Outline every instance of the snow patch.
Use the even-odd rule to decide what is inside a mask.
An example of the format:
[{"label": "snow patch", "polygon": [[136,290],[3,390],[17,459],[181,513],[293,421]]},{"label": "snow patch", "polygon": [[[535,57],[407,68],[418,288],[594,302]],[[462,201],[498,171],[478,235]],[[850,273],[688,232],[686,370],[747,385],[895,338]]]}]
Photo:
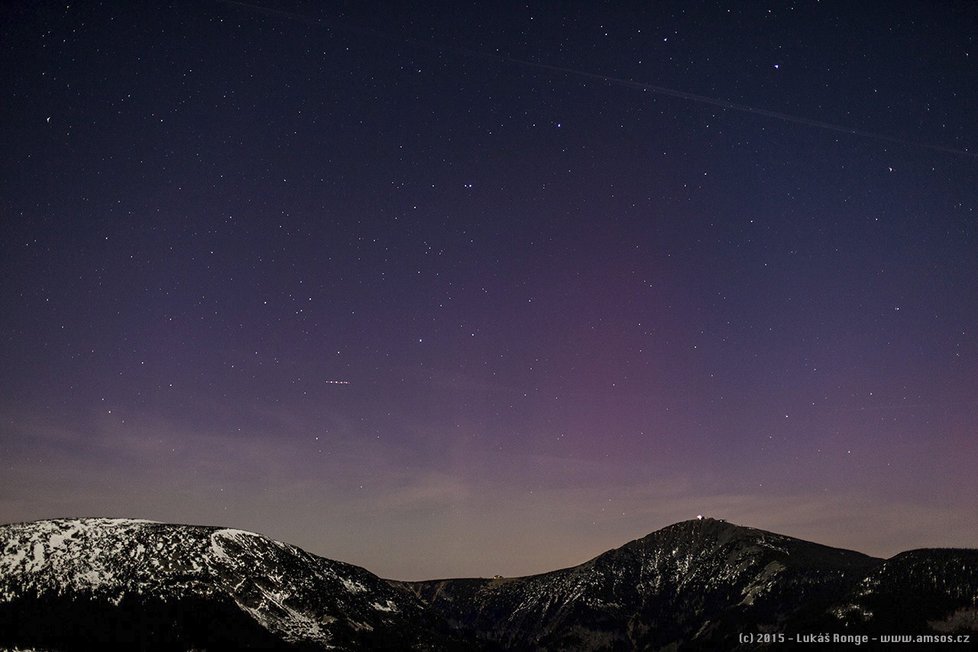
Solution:
[{"label": "snow patch", "polygon": [[[241,610],[247,613],[265,629],[279,633],[289,642],[313,641],[325,645],[331,637],[330,632],[322,627],[336,621],[335,617],[325,616],[317,619],[286,604],[285,600],[287,594],[279,592],[272,592],[260,587],[258,587],[263,599],[257,605],[251,606],[235,598],[235,602]],[[270,604],[277,608],[270,609]]]},{"label": "snow patch", "polygon": [[44,545],[39,542],[36,542],[33,547],[31,570],[35,570],[44,564],[45,557]]},{"label": "snow patch", "polygon": [[261,535],[256,533],[237,529],[227,528],[216,531],[214,535],[217,535],[234,539],[245,538],[266,539]]},{"label": "snow patch", "polygon": [[104,576],[96,570],[91,570],[78,575],[79,580],[83,583],[93,588],[98,588],[108,583],[112,579],[112,575]]},{"label": "snow patch", "polygon": [[220,534],[224,531],[219,531],[212,534],[210,538],[210,551],[214,558],[224,561],[231,561],[231,557],[226,552],[222,544]]},{"label": "snow patch", "polygon": [[350,620],[349,623],[351,627],[355,630],[360,631],[371,631],[374,629],[373,626],[367,623],[360,623],[356,621]]},{"label": "snow patch", "polygon": [[63,548],[66,540],[73,536],[77,532],[78,528],[77,527],[73,527],[68,530],[52,534],[48,541],[48,547],[53,550]]},{"label": "snow patch", "polygon": [[13,554],[6,554],[4,558],[0,560],[0,570],[3,570],[3,574],[11,574],[16,567],[19,567],[27,555],[26,549],[22,547],[14,547]]}]

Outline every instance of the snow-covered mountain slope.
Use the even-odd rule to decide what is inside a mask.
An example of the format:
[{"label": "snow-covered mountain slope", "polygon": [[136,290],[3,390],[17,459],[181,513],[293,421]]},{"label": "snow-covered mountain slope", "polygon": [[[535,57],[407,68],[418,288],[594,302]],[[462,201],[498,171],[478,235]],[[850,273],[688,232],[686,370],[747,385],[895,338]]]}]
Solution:
[{"label": "snow-covered mountain slope", "polygon": [[0,526],[0,649],[226,650],[232,649],[321,650],[560,650],[759,649],[740,640],[739,633],[832,633],[978,635],[978,550],[917,550],[884,560],[711,519],[677,523],[574,567],[528,577],[400,582],[383,580],[361,568],[311,555],[293,546],[240,530],[113,519],[78,519]]},{"label": "snow-covered mountain slope", "polygon": [[[883,579],[867,579],[888,576],[883,560],[711,519],[682,522],[605,553],[579,566],[525,578],[432,581],[405,584],[462,630],[479,639],[510,649],[580,650],[689,648],[696,649],[735,649],[740,645],[739,632],[846,631],[855,623],[852,616],[865,604],[877,604]],[[971,561],[961,560],[972,572],[955,590],[955,597],[938,608],[931,618],[950,620],[952,629],[967,619],[955,610],[968,607],[978,586],[973,576],[978,567],[972,555]],[[899,621],[911,604],[891,604],[884,609],[887,626]],[[899,570],[894,571],[905,591],[920,590],[920,582]],[[921,621],[916,633],[934,630]],[[863,629],[879,629],[872,624]]]},{"label": "snow-covered mountain slope", "polygon": [[0,645],[43,646],[65,649],[110,645],[148,649],[235,648],[334,649],[439,649],[449,644],[438,621],[414,595],[397,588],[361,568],[311,555],[296,547],[238,530],[115,519],[50,520],[0,527]]},{"label": "snow-covered mountain slope", "polygon": [[885,561],[859,582],[831,611],[853,631],[922,632],[950,633],[960,630],[974,632],[973,643],[978,646],[978,549],[926,549],[903,552]]}]

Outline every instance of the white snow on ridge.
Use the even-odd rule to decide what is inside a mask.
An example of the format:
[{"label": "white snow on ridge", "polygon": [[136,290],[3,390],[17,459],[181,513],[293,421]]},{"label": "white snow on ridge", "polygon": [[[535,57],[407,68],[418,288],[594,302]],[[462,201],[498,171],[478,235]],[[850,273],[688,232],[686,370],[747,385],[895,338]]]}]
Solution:
[{"label": "white snow on ridge", "polygon": [[[328,647],[337,627],[369,632],[378,624],[387,626],[403,608],[381,591],[378,595],[367,576],[347,575],[346,567],[312,555],[294,546],[273,540],[257,533],[239,529],[170,525],[135,519],[88,518],[55,520],[0,526],[0,604],[34,592],[69,593],[75,591],[94,594],[117,605],[127,595],[153,595],[177,598],[195,595],[224,595],[259,624],[290,642],[310,641]],[[338,607],[322,607],[317,596],[327,592],[340,594]],[[309,566],[309,572],[296,577],[290,570],[293,563]]]},{"label": "white snow on ridge", "polygon": [[261,534],[249,531],[231,528],[224,528],[211,533],[211,548],[217,554],[216,546],[221,548],[223,554],[223,547],[220,543],[221,540],[226,540],[233,541],[241,545],[253,545],[258,542],[269,544],[285,549],[293,549],[294,547],[282,542],[271,539]]},{"label": "white snow on ridge", "polygon": [[95,518],[77,519],[77,520],[87,525],[93,525],[119,527],[130,525],[161,524],[160,522],[146,519],[122,518],[116,518],[99,517]]},{"label": "white snow on ridge", "polygon": [[44,546],[41,542],[36,542],[33,547],[32,556],[32,563],[27,567],[31,571],[39,570],[43,565],[45,558]]},{"label": "white snow on ridge", "polygon": [[250,538],[265,539],[267,538],[257,533],[238,529],[226,528],[217,531],[213,534],[216,536],[228,537],[233,539],[244,538]]},{"label": "white snow on ridge", "polygon": [[[172,554],[145,560],[146,546],[138,542],[145,536],[142,531],[146,525],[157,525],[153,521],[133,519],[85,518],[81,519],[64,519],[0,526],[2,541],[0,552],[0,585],[5,585],[3,593],[7,598],[29,589],[28,585],[55,586],[59,590],[84,589],[121,590],[126,581],[137,578],[153,591],[169,586],[174,573],[181,576],[180,584],[186,584],[186,572],[199,573],[200,534],[178,530],[168,533],[153,545],[159,553],[166,551]],[[21,578],[17,583],[3,582],[4,576]],[[161,558],[170,562],[161,565]]]},{"label": "white snow on ridge", "polygon": [[219,531],[211,534],[210,539],[210,551],[214,559],[225,561],[231,561],[231,557],[226,552],[221,541],[222,537],[218,536],[224,531]]},{"label": "white snow on ridge", "polygon": [[230,542],[253,549],[256,544],[270,543],[282,547],[286,545],[279,542],[271,540],[260,534],[243,530],[227,528],[211,532],[209,550],[213,559],[219,560],[223,562],[229,562],[233,560],[233,556],[227,553],[224,543]]}]

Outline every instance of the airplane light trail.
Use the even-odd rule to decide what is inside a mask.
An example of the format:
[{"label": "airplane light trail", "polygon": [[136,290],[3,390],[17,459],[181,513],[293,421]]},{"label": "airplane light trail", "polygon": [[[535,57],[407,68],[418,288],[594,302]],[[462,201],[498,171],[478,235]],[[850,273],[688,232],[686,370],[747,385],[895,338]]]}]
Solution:
[{"label": "airplane light trail", "polygon": [[327,28],[334,27],[355,33],[405,43],[426,49],[457,54],[527,67],[644,91],[726,109],[779,120],[785,122],[905,146],[923,148],[959,156],[978,158],[978,152],[910,140],[761,108],[657,85],[549,64],[530,61],[457,46],[444,46],[405,36],[396,36],[372,29],[351,26],[338,22],[327,23],[322,19],[306,16],[292,12],[265,7],[235,0],[215,0],[221,3],[245,8],[265,15],[287,19]]}]

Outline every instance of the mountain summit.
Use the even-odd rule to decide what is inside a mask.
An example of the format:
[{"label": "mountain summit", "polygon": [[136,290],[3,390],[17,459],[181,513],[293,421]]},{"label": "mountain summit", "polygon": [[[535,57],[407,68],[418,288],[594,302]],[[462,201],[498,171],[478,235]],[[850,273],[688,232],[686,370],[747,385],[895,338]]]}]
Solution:
[{"label": "mountain summit", "polygon": [[[603,554],[579,566],[524,578],[487,580],[446,580],[404,584],[440,612],[457,628],[507,649],[661,649],[676,643],[718,649],[738,647],[737,632],[835,631],[872,630],[874,615],[858,606],[870,599],[865,582],[886,563],[860,553],[833,548],[713,519],[680,522]],[[978,569],[978,551],[960,552],[961,561]],[[926,598],[915,601],[915,609],[926,603]],[[978,587],[972,576],[969,587]]]},{"label": "mountain summit", "polygon": [[314,556],[295,547],[240,530],[113,519],[77,519],[0,526],[0,646],[41,647],[45,649],[134,648],[160,650],[213,649],[475,649],[500,650],[755,649],[738,634],[826,632],[845,636],[891,634],[978,637],[978,550],[917,550],[885,560],[712,519],[676,523],[577,566],[529,577],[401,582],[384,580],[359,567]]},{"label": "mountain summit", "polygon": [[681,522],[605,553],[579,566],[525,578],[494,580],[453,580],[407,584],[424,600],[441,611],[458,627],[511,649],[656,649],[674,642],[715,642],[720,649],[731,646],[730,634],[748,626],[776,628],[827,621],[832,604],[851,591],[858,582],[882,562],[860,553],[836,549],[711,519]]}]

